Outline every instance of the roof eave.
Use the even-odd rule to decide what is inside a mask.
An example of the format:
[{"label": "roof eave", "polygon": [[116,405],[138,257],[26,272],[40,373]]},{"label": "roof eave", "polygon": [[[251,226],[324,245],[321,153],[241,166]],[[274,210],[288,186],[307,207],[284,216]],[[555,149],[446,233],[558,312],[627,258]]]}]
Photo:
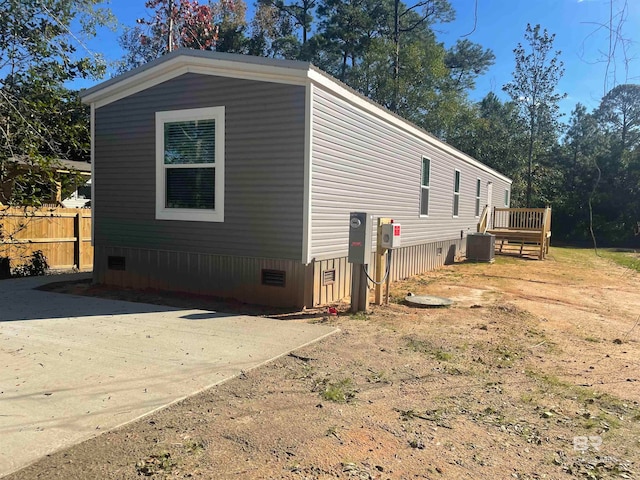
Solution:
[{"label": "roof eave", "polygon": [[201,73],[200,69],[214,70],[220,74],[242,78],[242,74],[261,77],[265,80],[274,79],[287,83],[300,84],[306,81],[311,64],[307,62],[264,58],[185,49],[180,49],[161,57],[131,71],[97,85],[81,92],[81,100],[86,104],[104,102],[108,103],[111,98],[122,98],[131,94],[125,92],[135,92],[139,86],[148,87],[148,82],[154,79],[156,84],[189,72]]}]

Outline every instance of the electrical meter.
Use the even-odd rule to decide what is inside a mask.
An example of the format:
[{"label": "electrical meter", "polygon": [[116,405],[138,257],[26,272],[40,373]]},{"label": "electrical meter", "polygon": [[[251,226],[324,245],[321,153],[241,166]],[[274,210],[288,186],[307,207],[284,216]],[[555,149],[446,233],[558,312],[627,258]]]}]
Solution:
[{"label": "electrical meter", "polygon": [[396,223],[390,223],[388,224],[383,224],[381,227],[381,242],[380,246],[383,248],[392,249],[399,248],[401,245],[401,225]]},{"label": "electrical meter", "polygon": [[369,264],[371,256],[372,219],[368,214],[363,212],[350,212],[349,235],[348,263],[365,264]]}]

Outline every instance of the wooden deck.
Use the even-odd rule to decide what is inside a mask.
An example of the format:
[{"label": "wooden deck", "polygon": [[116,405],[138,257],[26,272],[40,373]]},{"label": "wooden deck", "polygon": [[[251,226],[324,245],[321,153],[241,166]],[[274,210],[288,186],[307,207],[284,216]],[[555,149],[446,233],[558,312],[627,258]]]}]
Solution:
[{"label": "wooden deck", "polygon": [[551,208],[494,208],[490,220],[486,207],[478,226],[478,232],[494,234],[496,238],[496,253],[535,256],[542,261],[548,253],[551,235]]}]

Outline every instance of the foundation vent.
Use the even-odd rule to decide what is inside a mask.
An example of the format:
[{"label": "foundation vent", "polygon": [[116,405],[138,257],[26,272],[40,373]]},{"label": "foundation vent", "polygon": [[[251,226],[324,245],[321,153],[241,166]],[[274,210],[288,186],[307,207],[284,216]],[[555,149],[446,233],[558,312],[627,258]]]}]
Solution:
[{"label": "foundation vent", "polygon": [[282,287],[285,287],[286,281],[286,272],[278,270],[271,270],[263,269],[261,277],[262,277],[261,281],[262,285]]},{"label": "foundation vent", "polygon": [[330,270],[326,270],[322,272],[322,282],[323,286],[325,286],[330,285],[335,283],[336,276],[336,272],[335,268]]},{"label": "foundation vent", "polygon": [[124,256],[108,256],[107,261],[107,266],[109,270],[117,270],[122,271],[126,270],[126,260]]}]

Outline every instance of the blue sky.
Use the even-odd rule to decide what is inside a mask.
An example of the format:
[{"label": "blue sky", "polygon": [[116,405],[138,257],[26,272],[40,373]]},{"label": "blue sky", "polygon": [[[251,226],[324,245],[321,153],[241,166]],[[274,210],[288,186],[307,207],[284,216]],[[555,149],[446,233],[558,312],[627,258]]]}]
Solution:
[{"label": "blue sky", "polygon": [[[562,111],[568,114],[579,101],[591,109],[597,107],[605,89],[606,65],[602,61],[609,44],[609,33],[598,25],[609,22],[610,0],[477,0],[478,11],[476,29],[466,38],[492,49],[496,56],[496,62],[489,72],[478,80],[476,89],[471,95],[472,99],[479,100],[491,91],[506,99],[501,90],[502,86],[510,80],[514,65],[513,50],[518,42],[523,42],[526,23],[539,24],[550,32],[556,34],[555,47],[562,52],[561,58],[565,65],[566,72],[559,85],[559,91],[567,93],[567,98],[561,103]],[[621,53],[611,67],[607,84],[609,88],[619,83],[640,83],[640,0],[627,0],[627,14],[622,36],[636,42],[629,47],[628,55],[630,60],[626,73]],[[451,46],[459,37],[473,31],[476,0],[449,0],[456,12],[456,21],[438,27],[438,39]],[[109,6],[122,25],[134,25],[136,18],[148,16],[148,11],[144,7],[144,0],[112,0]],[[89,48],[104,55],[107,60],[117,61],[122,55],[117,39],[118,33],[102,30],[98,39],[87,43]],[[625,0],[613,0],[614,13],[619,11],[625,4]],[[72,85],[77,88],[90,87],[94,82],[83,82]],[[249,0],[248,19],[252,14],[253,0]]]}]

